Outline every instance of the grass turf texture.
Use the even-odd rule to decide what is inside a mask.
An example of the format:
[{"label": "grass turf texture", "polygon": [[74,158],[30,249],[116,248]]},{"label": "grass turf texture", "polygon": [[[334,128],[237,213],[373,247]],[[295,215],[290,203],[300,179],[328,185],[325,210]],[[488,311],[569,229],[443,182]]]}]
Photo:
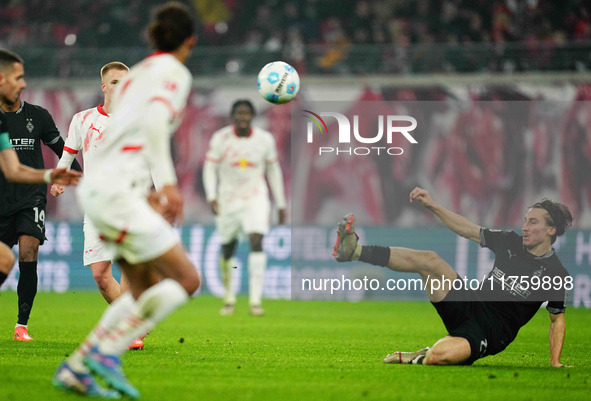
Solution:
[{"label": "grass turf texture", "polygon": [[[591,310],[568,308],[567,313],[567,338],[563,354],[563,363],[575,366],[569,369],[550,368],[547,337],[549,320],[547,311],[542,310],[522,329],[515,342],[503,353],[477,361],[473,366],[441,367],[382,364],[383,356],[395,350],[412,351],[433,343],[445,334],[443,326],[430,303],[368,302],[361,303],[265,301],[266,317],[248,316],[246,299],[240,299],[234,316],[219,317],[220,300],[204,296],[194,299],[159,325],[145,340],[146,350],[126,353],[122,361],[129,379],[142,393],[142,400],[370,400],[378,399],[399,400],[526,400],[589,399],[591,392]],[[77,346],[101,315],[106,305],[98,293],[82,292],[61,294],[38,293],[29,326],[34,342],[16,342],[11,339],[16,318],[17,300],[15,292],[0,292],[0,400],[72,400],[84,398],[52,388],[51,378],[60,361]]]}]

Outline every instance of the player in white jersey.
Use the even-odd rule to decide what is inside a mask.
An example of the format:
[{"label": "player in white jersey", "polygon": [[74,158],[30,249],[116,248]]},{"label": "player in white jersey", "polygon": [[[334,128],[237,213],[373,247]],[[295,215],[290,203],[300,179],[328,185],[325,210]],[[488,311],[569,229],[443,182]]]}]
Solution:
[{"label": "player in white jersey", "polygon": [[[70,125],[63,152],[58,164],[59,168],[69,168],[78,153],[83,152],[85,172],[92,171],[97,147],[100,146],[106,126],[108,122],[113,94],[119,82],[129,74],[129,67],[120,62],[115,61],[106,64],[100,69],[101,83],[101,88],[104,93],[104,103],[96,107],[82,111],[74,115]],[[84,250],[83,261],[85,266],[90,266],[93,276],[102,295],[108,303],[112,302],[128,289],[127,281],[123,273],[121,279],[121,285],[113,278],[111,261],[112,256],[104,246],[103,241],[99,238],[99,234],[85,214],[84,223]],[[53,184],[49,192],[54,196],[58,196],[64,193],[64,186]],[[144,345],[139,337],[130,345],[130,349],[143,349]]]},{"label": "player in white jersey", "polygon": [[[170,137],[180,122],[192,83],[192,76],[184,64],[196,42],[194,19],[189,8],[178,2],[168,2],[156,9],[147,32],[151,42],[157,51],[132,68],[129,75],[116,89],[110,121],[101,144],[96,150],[93,168],[82,181],[77,192],[81,205],[107,245],[114,251],[114,257],[127,277],[130,290],[111,303],[98,323],[83,343],[57,370],[52,383],[58,387],[87,394],[111,397],[119,395],[99,387],[91,373],[101,376],[111,388],[131,398],[139,398],[139,392],[127,380],[121,368],[121,356],[133,339],[146,332],[187,301],[200,285],[197,271],[189,260],[171,223],[182,218],[182,198],[179,190],[170,152]],[[150,182],[151,174],[157,190],[149,196],[138,189]]]},{"label": "player in white jersey", "polygon": [[232,287],[232,267],[231,259],[235,253],[239,237],[243,230],[248,236],[251,251],[248,260],[250,313],[254,316],[261,316],[265,313],[261,306],[265,271],[267,259],[262,247],[262,241],[269,228],[270,220],[270,203],[265,174],[269,183],[279,214],[279,225],[284,223],[286,206],[282,173],[278,160],[275,141],[271,133],[250,125],[255,115],[255,108],[249,100],[238,100],[232,105],[231,114],[234,123],[215,132],[211,139],[205,162],[203,176],[207,199],[216,218],[217,229],[222,245],[220,263],[223,284],[225,288],[224,305],[220,311],[223,316],[233,314],[236,297]]}]

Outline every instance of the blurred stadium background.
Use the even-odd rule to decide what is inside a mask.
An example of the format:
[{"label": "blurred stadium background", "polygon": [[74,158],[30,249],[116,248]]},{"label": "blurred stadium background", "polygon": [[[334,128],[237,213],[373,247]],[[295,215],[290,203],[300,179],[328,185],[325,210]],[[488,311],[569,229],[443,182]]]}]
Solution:
[{"label": "blurred stadium background", "polygon": [[[567,203],[575,215],[575,228],[557,244],[562,259],[577,281],[573,303],[591,308],[591,111],[587,101],[591,99],[591,2],[580,0],[442,0],[304,0],[298,1],[198,0],[184,2],[193,7],[200,20],[200,43],[187,64],[196,79],[184,120],[174,140],[175,161],[186,204],[183,239],[205,279],[204,291],[219,295],[220,283],[216,268],[218,244],[200,178],[208,141],[213,132],[229,122],[229,107],[236,98],[250,98],[259,109],[255,124],[272,131],[276,138],[292,212],[292,225],[316,240],[309,244],[291,244],[292,234],[287,228],[276,227],[266,239],[270,260],[265,296],[289,299],[294,279],[290,248],[315,257],[293,262],[308,274],[331,276],[337,268],[330,256],[334,223],[350,209],[362,215],[366,238],[388,245],[402,236],[409,246],[434,249],[453,265],[466,264],[466,274],[476,277],[489,260],[482,252],[457,240],[428,215],[406,201],[409,191],[416,185],[426,186],[446,206],[485,226],[520,228],[525,207],[544,196]],[[114,59],[132,65],[150,53],[142,33],[150,8],[159,1],[82,0],[69,3],[52,0],[3,0],[0,9],[0,45],[23,55],[28,85],[24,99],[48,108],[65,137],[71,117],[78,111],[101,103],[99,68]],[[292,169],[292,162],[308,156],[291,147],[291,107],[305,109],[313,101],[339,99],[352,111],[363,101],[398,101],[419,108],[422,101],[462,104],[429,120],[429,130],[420,132],[421,150],[407,157],[375,163],[370,159],[350,166],[343,178],[343,170],[329,161],[311,162],[305,173]],[[48,198],[48,240],[40,257],[40,289],[58,291],[95,286],[89,273],[81,268],[82,248],[81,213],[70,191],[58,200]],[[256,94],[256,74],[263,65],[276,59],[291,63],[300,73],[303,88],[293,105],[275,106],[266,103]],[[517,118],[506,118],[515,101],[536,103]],[[338,266],[346,275],[382,274],[368,268]],[[57,158],[45,148],[46,164],[53,166]],[[365,292],[350,299],[381,298]],[[238,277],[236,285],[246,290],[246,277]],[[14,273],[3,289],[16,287]]]}]

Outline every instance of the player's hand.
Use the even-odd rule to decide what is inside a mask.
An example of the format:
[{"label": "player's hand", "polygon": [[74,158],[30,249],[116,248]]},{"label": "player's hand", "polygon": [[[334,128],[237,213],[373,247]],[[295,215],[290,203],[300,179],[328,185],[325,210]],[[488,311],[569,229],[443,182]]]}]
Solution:
[{"label": "player's hand", "polygon": [[64,193],[65,189],[66,188],[62,185],[56,184],[52,184],[50,188],[50,193],[55,197],[56,197]]},{"label": "player's hand", "polygon": [[419,201],[423,207],[430,208],[435,205],[435,203],[427,190],[417,187],[416,187],[411,191],[410,196],[410,202],[412,203],[415,199]]},{"label": "player's hand", "polygon": [[73,186],[77,185],[79,181],[82,176],[82,173],[74,170],[69,170],[69,171],[63,168],[53,170],[50,175],[51,179],[51,182],[55,184],[66,185],[73,185]]},{"label": "player's hand", "polygon": [[154,210],[163,216],[171,224],[182,221],[183,211],[183,201],[182,196],[177,186],[173,185],[166,185],[159,191],[155,191],[150,194],[148,198],[148,202]]},{"label": "player's hand", "polygon": [[285,224],[286,220],[286,210],[284,209],[279,209],[278,212],[278,224],[281,225]]},{"label": "player's hand", "polygon": [[210,208],[211,210],[214,215],[217,215],[219,211],[219,206],[217,200],[214,200],[210,202]]}]

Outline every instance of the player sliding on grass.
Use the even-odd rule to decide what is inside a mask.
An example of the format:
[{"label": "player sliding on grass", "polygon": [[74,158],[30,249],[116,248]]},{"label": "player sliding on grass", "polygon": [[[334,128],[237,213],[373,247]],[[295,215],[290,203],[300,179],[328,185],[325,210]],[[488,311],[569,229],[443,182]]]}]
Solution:
[{"label": "player sliding on grass", "polygon": [[442,319],[449,334],[435,343],[432,347],[413,352],[395,352],[384,359],[385,363],[403,363],[438,365],[472,364],[477,359],[503,351],[515,338],[520,328],[526,324],[539,309],[543,301],[548,301],[547,309],[550,314],[549,341],[551,366],[563,367],[560,359],[566,330],[565,319],[565,294],[572,280],[551,247],[558,236],[562,235],[572,222],[571,213],[565,205],[545,199],[531,206],[526,214],[521,236],[512,231],[490,230],[479,226],[437,204],[425,189],[415,188],[410,194],[410,202],[417,200],[454,232],[492,250],[495,255],[494,267],[484,282],[481,290],[464,289],[464,283],[450,265],[432,251],[419,251],[405,248],[361,245],[355,232],[355,220],[352,214],[346,215],[339,225],[333,256],[340,262],[356,260],[389,268],[396,271],[419,273],[431,302]]},{"label": "player sliding on grass", "polygon": [[[194,19],[188,7],[176,2],[168,2],[156,9],[148,31],[150,41],[157,51],[133,67],[129,75],[118,85],[114,98],[113,111],[101,145],[97,150],[94,167],[80,185],[77,195],[85,211],[105,242],[115,253],[115,259],[128,279],[130,290],[111,303],[98,323],[85,340],[59,367],[53,379],[54,386],[88,395],[116,399],[121,393],[131,398],[139,397],[139,391],[127,381],[121,366],[121,357],[133,339],[143,334],[188,301],[199,285],[199,278],[195,268],[189,260],[171,223],[182,219],[182,198],[178,186],[170,150],[170,137],[180,123],[192,83],[191,73],[184,64],[196,42]],[[142,190],[152,177],[157,190],[149,197]],[[101,377],[113,389],[107,390],[98,385],[91,373]]]}]

